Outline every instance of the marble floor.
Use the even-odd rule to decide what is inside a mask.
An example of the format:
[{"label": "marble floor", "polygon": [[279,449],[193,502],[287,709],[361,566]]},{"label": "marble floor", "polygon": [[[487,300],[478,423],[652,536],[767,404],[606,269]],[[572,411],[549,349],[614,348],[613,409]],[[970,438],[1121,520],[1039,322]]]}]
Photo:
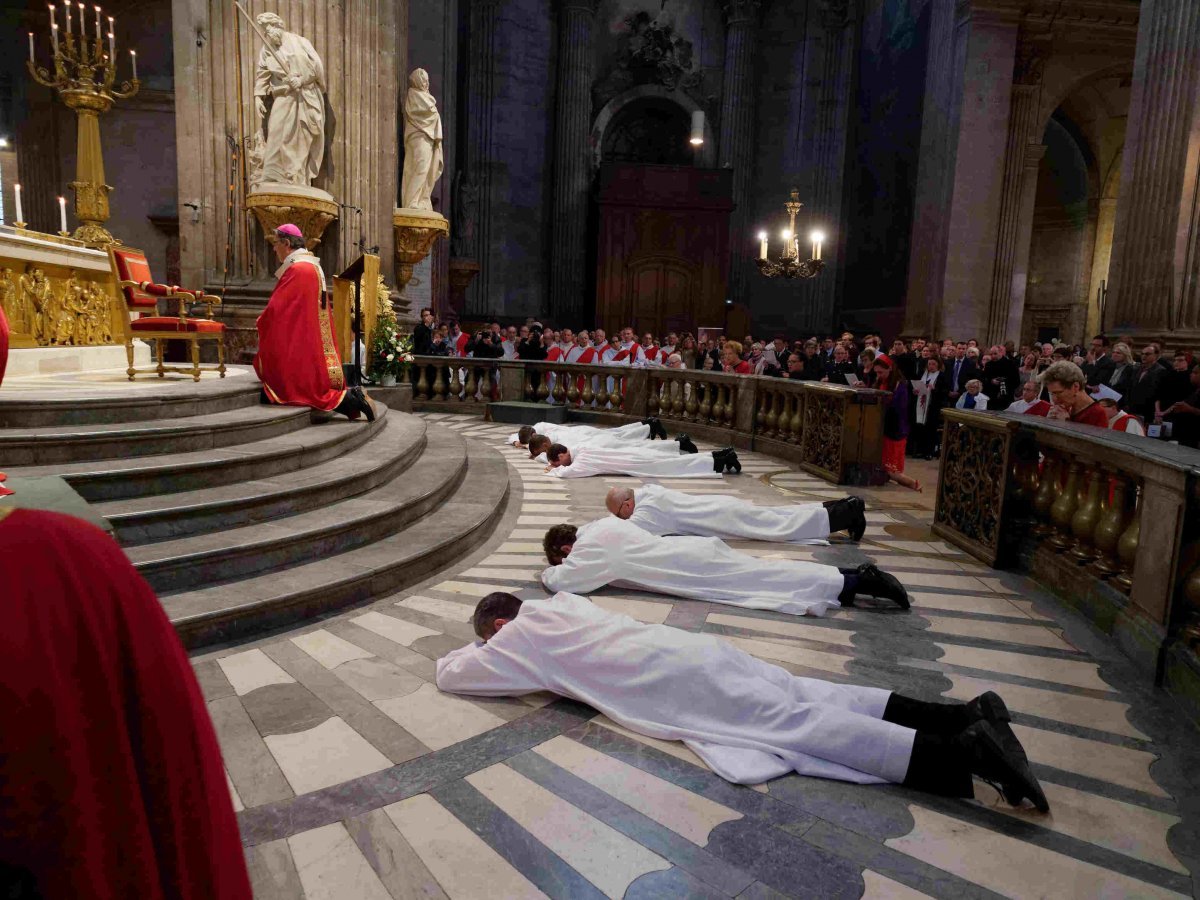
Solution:
[{"label": "marble floor", "polygon": [[[520,452],[506,447],[514,487],[507,512],[490,543],[436,578],[374,604],[192,658],[219,736],[256,894],[260,898],[573,897],[1195,897],[1200,866],[1200,742],[1164,696],[1151,691],[1104,639],[1024,577],[988,570],[929,533],[932,498],[893,487],[856,491],[868,499],[868,533],[860,546],[835,539],[827,546],[737,545],[756,556],[852,564],[871,558],[902,578],[914,598],[911,612],[861,606],[811,620],[607,588],[593,601],[641,620],[720,634],[747,651],[798,674],[894,689],[925,698],[969,698],[989,688],[1002,693],[1053,808],[1049,816],[1010,808],[981,782],[974,801],[951,801],[892,786],[858,786],[791,775],[752,788],[726,784],[682,745],[636,736],[578,703],[539,694],[516,699],[467,699],[440,693],[433,684],[435,659],[473,640],[469,619],[477,599],[498,588],[540,597],[541,538],[548,525],[598,518],[606,488],[638,479],[550,480]],[[673,482],[671,486],[764,504],[819,501],[844,492],[759,453],[743,453],[744,473],[718,482]],[[500,449],[510,428],[452,416],[427,417]],[[926,465],[914,470],[930,486],[935,472]]]}]

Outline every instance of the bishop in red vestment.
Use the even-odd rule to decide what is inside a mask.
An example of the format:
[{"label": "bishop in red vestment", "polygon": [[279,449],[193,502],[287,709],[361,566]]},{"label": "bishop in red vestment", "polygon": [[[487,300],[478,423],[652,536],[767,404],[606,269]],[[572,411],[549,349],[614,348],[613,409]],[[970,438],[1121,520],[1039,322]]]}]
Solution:
[{"label": "bishop in red vestment", "polygon": [[340,360],[333,336],[331,306],[326,300],[324,276],[318,258],[308,251],[299,228],[290,224],[279,227],[274,242],[274,250],[281,264],[275,273],[279,280],[264,311],[258,318],[259,346],[253,365],[262,382],[266,403],[307,406],[320,410],[340,412],[353,419],[363,412],[369,421],[374,420],[374,410],[360,387],[347,389]]}]

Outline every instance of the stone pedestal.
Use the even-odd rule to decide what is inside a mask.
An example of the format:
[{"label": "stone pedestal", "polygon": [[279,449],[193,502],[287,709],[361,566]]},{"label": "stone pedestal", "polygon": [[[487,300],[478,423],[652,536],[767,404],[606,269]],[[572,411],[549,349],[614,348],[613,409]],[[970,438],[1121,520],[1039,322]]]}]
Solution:
[{"label": "stone pedestal", "polygon": [[317,188],[271,183],[260,183],[246,198],[246,207],[252,211],[262,230],[264,237],[270,244],[278,227],[287,223],[295,224],[303,232],[308,250],[313,251],[321,241],[326,228],[338,218],[338,205],[329,193]]},{"label": "stone pedestal", "polygon": [[428,256],[438,237],[449,236],[449,222],[438,213],[425,210],[398,208],[393,213],[393,224],[396,252],[397,287],[402,291],[412,277],[414,267]]},{"label": "stone pedestal", "polygon": [[[49,347],[10,350],[5,375],[5,385],[15,378],[56,374],[112,370],[120,370],[122,380],[128,363],[124,344],[116,345]],[[147,369],[152,365],[151,350],[149,345],[141,341],[134,341],[134,366]]]}]

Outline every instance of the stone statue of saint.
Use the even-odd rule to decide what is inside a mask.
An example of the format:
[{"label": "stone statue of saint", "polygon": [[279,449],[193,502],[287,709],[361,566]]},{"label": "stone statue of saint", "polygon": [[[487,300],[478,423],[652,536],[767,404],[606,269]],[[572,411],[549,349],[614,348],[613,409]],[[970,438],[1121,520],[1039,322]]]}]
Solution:
[{"label": "stone statue of saint", "polygon": [[435,98],[429,91],[429,78],[425,69],[417,68],[409,76],[409,86],[404,105],[405,133],[405,156],[402,180],[402,207],[409,209],[432,210],[431,196],[434,186],[443,173],[443,129]]},{"label": "stone statue of saint", "polygon": [[325,88],[323,64],[311,43],[304,37],[285,31],[282,19],[274,13],[262,13],[255,20],[264,29],[268,46],[264,46],[258,56],[254,90],[259,134],[266,114],[266,98],[272,98],[262,155],[261,180],[265,182],[311,186],[323,161],[325,113],[323,92]]}]

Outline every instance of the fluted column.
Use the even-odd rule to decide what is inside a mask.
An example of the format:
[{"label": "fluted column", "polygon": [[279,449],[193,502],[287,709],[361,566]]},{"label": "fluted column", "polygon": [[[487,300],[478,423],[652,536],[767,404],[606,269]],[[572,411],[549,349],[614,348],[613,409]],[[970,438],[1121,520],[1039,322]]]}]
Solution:
[{"label": "fluted column", "polygon": [[738,303],[744,298],[748,253],[753,241],[745,229],[754,160],[755,61],[761,0],[725,0],[724,5],[727,23],[722,104],[721,109],[719,166],[733,169],[733,199],[735,206],[730,218],[731,240],[731,265],[728,296]]},{"label": "fluted column", "polygon": [[1105,287],[1108,279],[1112,250],[1113,235],[1118,201],[1114,198],[1104,197],[1099,201],[1097,213],[1096,226],[1088,300],[1088,308],[1083,340],[1090,340],[1091,336],[1104,331],[1106,323],[1112,319],[1108,309],[1101,310],[1099,299],[1100,290]]},{"label": "fluted column", "polygon": [[586,270],[588,195],[591,167],[590,152],[591,90],[594,74],[592,37],[596,0],[564,0],[559,4],[558,65],[556,99],[553,205],[550,253],[550,311],[555,321],[573,323],[581,321],[588,278]]},{"label": "fluted column", "polygon": [[480,273],[468,290],[466,305],[468,315],[489,313],[489,271],[492,177],[496,44],[500,0],[473,0],[469,5],[469,29],[467,43],[467,118],[463,124],[467,131],[465,157],[460,170],[457,196],[458,218],[457,238],[453,248],[453,256],[477,260],[481,266]]},{"label": "fluted column", "polygon": [[1001,343],[1008,339],[1018,339],[1020,322],[1023,311],[1038,167],[1044,148],[1034,133],[1039,115],[1040,87],[1034,84],[1015,84],[1012,95],[1002,181],[1000,211],[985,334],[987,343]]},{"label": "fluted column", "polygon": [[1197,189],[1196,160],[1200,150],[1200,5],[1193,0],[1145,0],[1140,8],[1136,55],[1110,272],[1107,323],[1112,330],[1146,336],[1170,334],[1173,342],[1200,334],[1200,220],[1195,211]]}]

